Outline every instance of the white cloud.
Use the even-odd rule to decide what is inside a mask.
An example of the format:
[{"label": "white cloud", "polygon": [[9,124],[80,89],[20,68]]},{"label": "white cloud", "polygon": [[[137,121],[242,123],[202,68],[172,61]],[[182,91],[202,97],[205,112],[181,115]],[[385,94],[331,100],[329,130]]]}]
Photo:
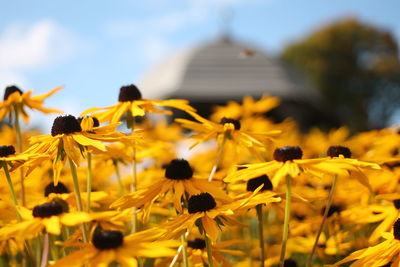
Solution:
[{"label": "white cloud", "polygon": [[24,76],[25,71],[41,69],[47,68],[71,58],[77,51],[80,44],[75,36],[69,31],[51,20],[43,20],[28,26],[19,24],[8,25],[0,34],[0,86],[4,89],[4,85],[18,83],[19,85],[28,86],[29,81]]}]

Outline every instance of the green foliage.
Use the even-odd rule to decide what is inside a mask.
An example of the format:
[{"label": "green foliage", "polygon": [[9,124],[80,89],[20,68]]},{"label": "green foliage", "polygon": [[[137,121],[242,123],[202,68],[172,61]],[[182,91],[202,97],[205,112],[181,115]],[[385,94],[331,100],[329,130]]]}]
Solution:
[{"label": "green foliage", "polygon": [[386,124],[398,105],[400,97],[400,68],[397,45],[391,33],[361,22],[355,19],[346,19],[321,28],[302,40],[286,47],[281,56],[286,61],[306,73],[325,99],[329,109],[344,123],[348,125],[354,130],[364,130],[371,127],[381,127]]}]

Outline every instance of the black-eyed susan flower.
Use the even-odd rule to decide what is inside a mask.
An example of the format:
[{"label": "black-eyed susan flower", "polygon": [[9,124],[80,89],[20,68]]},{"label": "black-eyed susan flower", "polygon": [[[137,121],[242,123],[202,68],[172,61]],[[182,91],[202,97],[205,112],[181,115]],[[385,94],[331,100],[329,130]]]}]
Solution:
[{"label": "black-eyed susan flower", "polygon": [[[16,154],[15,148],[11,145],[4,145],[0,147],[0,166],[4,171],[12,200],[16,209],[18,205],[17,198],[11,178],[9,172],[9,167],[17,164],[20,166],[28,160],[39,159],[43,157],[37,154],[31,153]],[[20,221],[21,218],[17,210],[17,216]]]},{"label": "black-eyed susan flower", "polygon": [[12,114],[10,113],[16,112],[21,114],[23,119],[26,123],[29,122],[29,114],[25,111],[25,107],[38,110],[44,113],[60,113],[62,112],[56,109],[48,108],[43,107],[44,100],[60,90],[64,87],[58,87],[54,89],[47,93],[36,96],[31,96],[33,91],[24,92],[16,86],[14,85],[6,88],[4,95],[4,101],[0,102],[0,120],[3,120],[7,114]]},{"label": "black-eyed susan flower", "polygon": [[282,179],[288,175],[293,178],[299,176],[301,172],[306,172],[312,175],[320,176],[325,173],[336,173],[341,171],[334,166],[325,163],[318,159],[301,159],[303,154],[301,148],[297,146],[287,146],[278,148],[274,151],[273,156],[274,160],[269,162],[244,165],[242,165],[240,170],[232,173],[225,178],[225,181],[229,182],[244,181],[248,181],[249,179],[261,176],[265,174],[271,174],[271,180],[274,187],[277,187]]},{"label": "black-eyed susan flower", "polygon": [[0,164],[2,164],[1,168],[2,167],[7,166],[12,166],[15,164],[19,163],[23,163],[31,159],[41,157],[40,155],[31,153],[22,153],[16,154],[16,152],[14,146],[10,145],[4,145],[0,146]]},{"label": "black-eyed susan flower", "polygon": [[240,121],[236,119],[225,117],[221,118],[219,124],[206,119],[193,112],[188,113],[199,122],[196,122],[185,119],[176,119],[176,121],[182,125],[182,127],[192,130],[196,133],[191,137],[197,140],[191,147],[192,148],[202,142],[212,139],[216,140],[220,148],[222,146],[222,142],[227,141],[232,141],[237,145],[249,149],[259,148],[262,149],[265,141],[270,141],[278,136],[281,131],[274,130],[263,132],[251,132],[243,129]]},{"label": "black-eyed susan flower", "polygon": [[375,244],[380,238],[382,233],[390,230],[395,221],[399,218],[400,214],[400,194],[389,194],[387,195],[379,195],[374,199],[378,200],[382,200],[378,203],[373,203],[365,205],[354,205],[352,208],[344,210],[341,215],[344,220],[349,223],[353,223],[359,225],[366,225],[374,223],[379,223],[371,234],[370,233],[369,240],[370,244]]},{"label": "black-eyed susan flower", "polygon": [[354,252],[342,260],[334,264],[334,266],[340,265],[347,262],[354,261],[350,266],[354,267],[361,266],[381,267],[382,266],[398,266],[400,261],[399,255],[400,251],[400,218],[393,225],[393,232],[389,233],[383,233],[382,236],[385,240],[378,245],[359,250]]},{"label": "black-eyed susan flower", "polygon": [[[330,156],[329,162],[333,162],[336,163],[338,168],[342,169],[346,169],[348,172],[347,176],[354,177],[362,184],[372,191],[372,189],[370,185],[367,177],[364,173],[365,170],[380,169],[379,165],[372,163],[368,163],[356,160],[351,158],[351,152],[349,148],[342,146],[330,146],[327,151],[328,158]],[[322,232],[324,225],[325,221],[329,215],[329,211],[332,203],[338,177],[339,176],[335,175],[332,181],[332,185],[330,191],[325,209],[323,218],[318,232],[315,241],[314,246],[309,256],[307,266],[311,266],[312,257],[317,247],[319,237]]]},{"label": "black-eyed susan flower", "polygon": [[202,231],[214,242],[216,241],[219,234],[220,228],[223,225],[233,226],[238,222],[229,216],[236,214],[234,212],[245,211],[258,205],[259,204],[265,204],[267,205],[274,202],[279,202],[281,199],[274,194],[260,194],[256,195],[261,188],[260,187],[250,195],[244,198],[236,200],[230,203],[218,205],[213,196],[209,193],[203,193],[191,196],[188,202],[188,213],[181,214],[171,220],[171,221],[161,225],[167,232],[163,236],[166,238],[175,237],[183,232],[188,231],[195,225],[197,220],[201,221]]},{"label": "black-eyed susan flower", "polygon": [[147,187],[140,189],[134,193],[124,196],[113,203],[111,207],[124,208],[134,207],[143,208],[146,215],[145,218],[148,218],[149,212],[152,205],[157,199],[168,201],[166,196],[168,192],[172,194],[171,199],[176,210],[180,213],[182,213],[182,198],[187,194],[190,196],[206,192],[210,192],[212,194],[219,200],[226,201],[232,200],[218,187],[217,182],[208,182],[206,178],[198,178],[193,176],[193,170],[190,165],[189,162],[183,159],[175,159],[170,162],[166,168],[164,177],[160,177]]},{"label": "black-eyed susan flower", "polygon": [[225,145],[233,145],[236,154],[239,148],[246,149],[255,156],[261,158],[259,151],[265,151],[265,144],[272,141],[280,132],[279,130],[274,130],[263,132],[254,132],[243,129],[240,121],[236,119],[225,117],[221,118],[219,124],[206,119],[193,112],[188,113],[199,122],[196,122],[185,119],[176,119],[182,126],[195,132],[191,137],[197,140],[190,148],[192,148],[201,143],[208,140],[216,140],[218,149],[217,154],[216,162],[211,171],[209,176],[209,180],[212,180],[220,162]]},{"label": "black-eyed susan flower", "polygon": [[21,239],[25,240],[34,238],[41,234],[44,229],[49,234],[60,235],[62,225],[73,226],[77,225],[83,222],[90,221],[90,217],[89,214],[82,212],[68,212],[65,205],[61,204],[59,200],[41,204],[42,205],[37,205],[31,210],[19,206],[19,211],[23,220],[22,222],[15,224],[8,225],[0,229],[0,239],[5,240],[11,238]]},{"label": "black-eyed susan flower", "polygon": [[275,149],[273,156],[274,160],[266,163],[262,163],[246,165],[242,167],[246,167],[234,173],[226,178],[227,181],[244,180],[246,181],[252,178],[260,176],[269,173],[273,174],[272,180],[273,186],[278,186],[282,178],[286,178],[286,200],[285,211],[284,228],[282,240],[282,249],[280,262],[282,266],[284,261],[286,245],[289,229],[288,230],[290,214],[291,190],[291,179],[299,176],[303,172],[307,172],[311,174],[316,174],[320,176],[323,174],[332,172],[335,173],[344,171],[337,168],[331,164],[327,164],[327,160],[314,159],[308,160],[301,160],[303,153],[299,146],[288,146],[276,149]]},{"label": "black-eyed susan flower", "polygon": [[366,171],[375,170],[379,170],[381,169],[379,165],[375,163],[366,162],[351,158],[351,152],[349,148],[342,146],[330,146],[327,151],[328,159],[336,164],[337,168],[344,169],[348,171],[345,175],[356,179],[362,184],[371,190],[372,190],[368,180],[368,178],[365,174]]},{"label": "black-eyed susan flower", "polygon": [[93,267],[108,266],[110,263],[115,262],[127,267],[134,266],[138,266],[137,257],[144,258],[149,258],[170,257],[174,255],[176,250],[172,249],[176,247],[180,244],[175,241],[154,241],[154,238],[146,232],[139,232],[125,237],[121,231],[101,231],[94,233],[92,238],[91,243],[85,243],[83,249],[74,252],[56,262],[53,266],[58,267],[67,267],[84,266],[88,264]]},{"label": "black-eyed susan flower", "polygon": [[224,106],[217,106],[211,117],[212,121],[218,121],[225,117],[229,116],[230,118],[238,120],[238,119],[250,117],[256,115],[262,115],[274,108],[278,106],[280,102],[279,98],[266,95],[263,95],[262,98],[256,101],[253,97],[247,96],[243,98],[242,104],[234,101],[230,101]]},{"label": "black-eyed susan flower", "polygon": [[[188,105],[188,101],[176,99],[166,100],[153,100],[143,99],[140,91],[135,85],[131,84],[132,85],[122,86],[120,89],[118,100],[119,102],[115,105],[103,108],[91,108],[83,112],[81,115],[92,114],[96,116],[101,122],[107,122],[115,123],[119,121],[124,114],[127,115],[128,123],[129,125],[129,120],[137,116],[144,116],[146,112],[151,112],[167,114],[171,114],[171,111],[159,109],[159,107],[169,107],[183,110],[184,111],[194,111],[194,109]],[[127,126],[131,129],[130,125]]]},{"label": "black-eyed susan flower", "polygon": [[[47,154],[53,162],[54,182],[56,185],[59,179],[60,173],[68,157],[75,165],[79,165],[82,153],[86,149],[97,151],[106,151],[106,146],[101,142],[112,142],[120,140],[126,137],[121,134],[116,134],[113,130],[115,129],[115,125],[111,126],[104,126],[94,127],[94,120],[89,118],[84,118],[81,123],[72,115],[68,115],[64,116],[60,116],[55,119],[51,130],[51,134],[47,135],[35,136],[30,139],[32,145],[26,152],[30,153]],[[32,170],[38,163],[34,161],[27,165],[30,165],[28,172]],[[83,131],[81,124],[84,125],[86,131]]]}]

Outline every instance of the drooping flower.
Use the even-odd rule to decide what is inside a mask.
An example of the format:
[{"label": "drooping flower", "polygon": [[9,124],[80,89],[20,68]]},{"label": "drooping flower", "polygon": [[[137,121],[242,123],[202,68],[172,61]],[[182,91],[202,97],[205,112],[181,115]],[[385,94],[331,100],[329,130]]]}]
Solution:
[{"label": "drooping flower", "polygon": [[[54,184],[57,185],[61,171],[68,157],[72,160],[75,165],[79,165],[82,154],[87,148],[94,151],[106,151],[106,147],[102,142],[111,142],[120,141],[121,139],[138,138],[135,136],[126,136],[120,133],[116,133],[115,130],[116,125],[99,126],[97,127],[94,126],[94,120],[89,118],[84,118],[81,123],[72,115],[68,115],[64,116],[60,116],[55,119],[51,130],[51,134],[31,137],[30,141],[33,145],[25,151],[28,153],[34,153],[48,155],[53,162],[53,174]],[[29,173],[39,164],[45,159],[41,159],[39,160],[34,160],[27,163]],[[83,130],[81,125],[83,125],[86,131]]]},{"label": "drooping flower", "polygon": [[162,107],[169,107],[183,110],[184,111],[194,111],[194,109],[188,105],[188,101],[179,99],[161,100],[153,100],[143,99],[140,91],[135,85],[131,84],[132,85],[122,86],[120,90],[117,104],[108,107],[100,108],[89,108],[80,115],[94,114],[101,122],[107,122],[114,123],[119,122],[122,116],[126,114],[129,120],[137,116],[144,116],[146,112],[152,112],[166,114],[171,114],[171,111],[159,109]]},{"label": "drooping flower", "polygon": [[140,232],[126,236],[123,236],[122,232],[118,231],[103,231],[99,232],[94,232],[91,243],[85,243],[83,249],[74,252],[56,262],[53,266],[58,267],[74,267],[89,265],[94,267],[107,266],[112,262],[120,263],[123,266],[138,266],[137,258],[148,258],[171,257],[176,253],[173,248],[178,246],[180,242],[172,241],[154,241],[154,238],[146,232]]},{"label": "drooping flower", "polygon": [[265,95],[259,100],[255,101],[252,96],[247,96],[243,98],[242,105],[234,101],[230,101],[224,106],[219,106],[215,107],[215,110],[211,117],[212,121],[218,121],[227,116],[228,113],[231,118],[238,120],[238,119],[250,117],[256,115],[262,115],[279,105],[280,101],[277,97],[273,97]]},{"label": "drooping flower", "polygon": [[252,132],[242,128],[241,122],[239,120],[227,117],[222,117],[219,123],[214,122],[206,119],[193,112],[188,113],[199,122],[196,122],[185,119],[176,119],[177,122],[181,124],[185,128],[192,130],[196,133],[191,137],[197,140],[191,147],[192,148],[202,142],[212,139],[216,140],[220,148],[224,141],[232,142],[236,145],[253,151],[256,148],[263,149],[265,144],[263,143],[270,141],[278,136],[280,132],[279,130],[274,130],[263,132]]},{"label": "drooping flower", "polygon": [[342,260],[334,264],[334,266],[340,265],[347,262],[354,261],[350,266],[352,267],[363,266],[368,266],[375,267],[386,266],[386,264],[391,264],[388,266],[398,266],[400,259],[399,255],[400,251],[400,218],[393,225],[393,232],[389,233],[383,233],[382,236],[385,240],[377,245],[356,251],[351,254]]},{"label": "drooping flower", "polygon": [[271,180],[274,187],[277,187],[281,180],[288,175],[293,178],[299,176],[301,172],[306,172],[319,175],[329,172],[337,172],[338,170],[333,166],[325,164],[319,160],[307,159],[301,159],[303,154],[302,150],[296,146],[287,146],[276,149],[273,154],[274,160],[269,162],[243,165],[241,169],[228,175],[225,179],[227,182],[248,181],[249,179],[261,176],[265,174],[273,174]]},{"label": "drooping flower", "polygon": [[189,231],[194,225],[198,225],[195,221],[201,221],[202,231],[214,242],[216,241],[220,231],[220,226],[225,225],[232,226],[239,223],[229,215],[235,215],[235,212],[245,211],[260,204],[265,204],[267,205],[274,202],[279,202],[281,199],[274,194],[257,194],[261,188],[261,186],[250,195],[244,198],[233,201],[230,203],[219,205],[210,193],[203,193],[191,196],[188,203],[188,213],[184,213],[177,216],[170,221],[159,226],[166,231],[163,235],[164,239],[175,238],[184,232]]},{"label": "drooping flower", "polygon": [[23,119],[26,123],[29,122],[29,114],[25,110],[26,107],[38,110],[44,113],[61,113],[61,111],[56,109],[48,108],[43,107],[44,100],[60,90],[64,87],[58,87],[54,89],[47,93],[36,96],[31,96],[33,91],[24,92],[16,86],[14,85],[6,88],[4,95],[4,101],[0,102],[0,120],[3,120],[7,114],[10,114],[16,111],[20,113]]},{"label": "drooping flower", "polygon": [[19,240],[28,240],[38,236],[44,230],[48,233],[56,235],[60,235],[62,225],[70,226],[74,226],[86,221],[90,221],[90,217],[89,214],[82,212],[68,212],[67,205],[62,204],[62,201],[52,201],[41,205],[37,205],[31,210],[19,206],[19,212],[23,220],[22,222],[8,225],[0,229],[0,240],[6,240],[11,238],[15,238]]},{"label": "drooping flower", "polygon": [[125,208],[134,207],[143,207],[147,219],[151,206],[158,198],[168,202],[168,197],[165,197],[168,192],[172,193],[172,199],[175,209],[182,214],[182,198],[187,194],[190,196],[208,192],[212,193],[218,200],[229,201],[230,199],[223,191],[219,189],[216,182],[208,182],[206,178],[198,178],[193,176],[193,171],[188,161],[181,159],[173,159],[166,168],[164,177],[160,177],[150,185],[135,192],[127,195],[114,202],[111,207]]}]

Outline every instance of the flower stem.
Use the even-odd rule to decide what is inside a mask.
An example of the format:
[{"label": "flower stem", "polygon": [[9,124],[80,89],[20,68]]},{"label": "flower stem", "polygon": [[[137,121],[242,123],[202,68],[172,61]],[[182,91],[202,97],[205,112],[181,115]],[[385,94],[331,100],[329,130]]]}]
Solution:
[{"label": "flower stem", "polygon": [[35,252],[35,266],[38,267],[41,265],[41,246],[40,237],[37,237],[34,241],[33,248],[34,246]]},{"label": "flower stem", "polygon": [[177,261],[181,252],[182,252],[183,246],[184,245],[180,245],[178,248],[177,253],[174,257],[169,266],[169,267],[173,267]]},{"label": "flower stem", "polygon": [[10,267],[10,262],[9,258],[7,254],[4,254],[0,256],[0,266],[3,267]]},{"label": "flower stem", "polygon": [[290,214],[291,194],[291,178],[288,174],[286,177],[286,200],[285,209],[284,222],[283,229],[282,244],[280,258],[280,267],[283,267],[284,265],[286,249],[286,244],[287,244],[289,228]]},{"label": "flower stem", "polygon": [[[22,134],[19,122],[19,115],[18,110],[16,106],[14,106],[15,122],[14,124],[16,132],[16,140],[18,153],[21,153],[23,149],[22,146]],[[20,177],[20,182],[21,190],[20,194],[22,206],[26,205],[25,204],[25,192],[24,179],[22,166],[19,171]]]},{"label": "flower stem", "polygon": [[182,244],[183,248],[182,247],[183,257],[183,261],[184,267],[188,267],[189,266],[188,262],[187,251],[187,244],[186,233],[184,233],[183,235],[182,233],[181,240]]},{"label": "flower stem", "polygon": [[87,193],[86,197],[88,198],[86,199],[87,205],[87,211],[89,214],[91,205],[91,199],[92,181],[92,156],[90,152],[87,152],[87,190],[86,194]]},{"label": "flower stem", "polygon": [[263,219],[262,204],[260,204],[256,206],[257,215],[258,219],[259,235],[260,256],[260,262],[261,260],[260,267],[264,267],[265,257],[264,239],[263,234],[264,236],[263,229]]},{"label": "flower stem", "polygon": [[47,232],[44,236],[43,241],[43,248],[41,262],[41,267],[46,267],[48,263],[49,245],[49,235]]},{"label": "flower stem", "polygon": [[323,218],[318,231],[312,250],[308,257],[306,266],[309,267],[311,266],[313,256],[315,253],[316,249],[318,245],[319,238],[321,234],[324,227],[325,222],[328,216],[329,211],[333,201],[333,198],[337,182],[337,180],[338,176],[336,174],[333,178],[331,188],[328,197],[326,206],[324,212]]},{"label": "flower stem", "polygon": [[218,167],[219,163],[221,159],[222,153],[226,140],[226,136],[224,135],[221,145],[218,148],[217,156],[216,161],[213,167],[209,176],[208,181],[212,181],[213,178]]},{"label": "flower stem", "polygon": [[[17,218],[19,222],[22,222],[22,218],[18,210],[18,204],[17,197],[14,190],[14,187],[11,180],[10,174],[8,171],[7,163],[5,162],[1,162],[0,164],[1,164],[4,170],[4,172],[6,175],[7,182],[11,193],[11,198],[14,204],[15,211],[17,215]],[[27,241],[25,241],[25,246],[27,251],[27,255],[30,260],[32,261],[33,255],[32,257],[32,252],[31,247]]]},{"label": "flower stem", "polygon": [[[137,180],[137,167],[136,162],[137,164],[136,155],[136,143],[137,142],[133,141],[133,158],[132,156],[133,164],[132,162],[133,172],[132,181],[130,187],[130,193],[132,193],[136,192]],[[137,230],[137,220],[136,209],[134,206],[132,209],[132,218],[131,229],[131,233],[135,233]],[[135,124],[135,117],[133,116],[131,123],[131,134],[135,133],[134,132]]]},{"label": "flower stem", "polygon": [[113,160],[113,164],[115,169],[116,174],[118,183],[119,185],[119,193],[121,197],[125,194],[125,188],[121,178],[121,175],[119,169],[117,160]]},{"label": "flower stem", "polygon": [[[69,156],[68,158],[70,167],[73,180],[74,188],[75,195],[78,209],[78,211],[82,212],[83,210],[81,196],[80,192],[78,179],[77,172],[75,164],[71,158]],[[85,224],[82,224],[82,233],[84,242],[87,242],[88,238]]]},{"label": "flower stem", "polygon": [[59,259],[58,254],[58,250],[55,243],[56,239],[56,236],[49,234],[50,250],[50,251],[52,258],[53,261],[57,261]]},{"label": "flower stem", "polygon": [[18,203],[15,192],[10,175],[8,170],[7,163],[5,162],[3,162],[1,163],[5,173],[7,182],[8,184],[11,195],[12,200],[16,211],[17,218],[19,222],[22,222],[22,219],[19,213],[18,208]]},{"label": "flower stem", "polygon": [[[68,240],[71,234],[70,235],[70,231],[69,227],[65,226],[63,226],[62,229],[62,238],[64,241]],[[71,249],[67,247],[64,247],[64,249],[62,249],[62,257],[64,257],[71,252]]]},{"label": "flower stem", "polygon": [[209,267],[214,267],[213,261],[212,250],[212,245],[211,241],[205,232],[204,233],[205,239],[207,252],[208,262]]}]

